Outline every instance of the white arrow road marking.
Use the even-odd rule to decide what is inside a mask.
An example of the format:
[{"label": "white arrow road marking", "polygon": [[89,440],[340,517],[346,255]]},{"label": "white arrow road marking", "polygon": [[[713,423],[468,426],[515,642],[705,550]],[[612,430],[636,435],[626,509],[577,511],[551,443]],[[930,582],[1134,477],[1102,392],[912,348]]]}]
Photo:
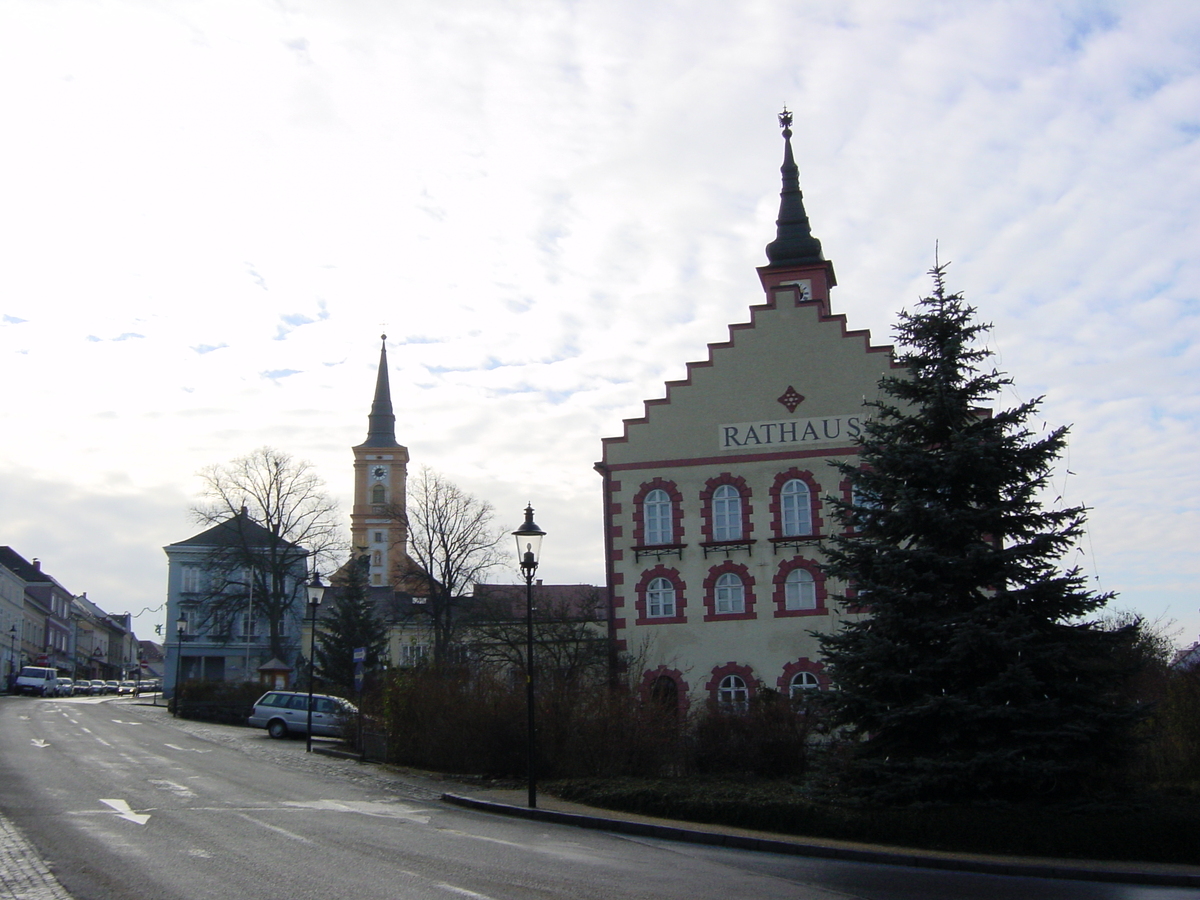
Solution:
[{"label": "white arrow road marking", "polygon": [[143,825],[149,820],[150,815],[134,814],[127,801],[120,799],[102,799],[99,801],[116,811],[118,817],[132,822],[136,824]]},{"label": "white arrow road marking", "polygon": [[213,751],[210,749],[205,749],[183,748],[173,744],[168,743],[164,746],[178,751],[185,752],[207,753]]},{"label": "white arrow road marking", "polygon": [[37,747],[42,748],[48,747],[50,745],[44,739],[36,738],[32,740],[32,744]]}]

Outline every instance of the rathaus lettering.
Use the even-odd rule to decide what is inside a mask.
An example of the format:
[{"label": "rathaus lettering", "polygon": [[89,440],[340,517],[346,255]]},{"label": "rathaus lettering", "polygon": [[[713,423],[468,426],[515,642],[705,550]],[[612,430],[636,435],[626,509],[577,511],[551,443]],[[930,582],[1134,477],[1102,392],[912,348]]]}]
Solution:
[{"label": "rathaus lettering", "polygon": [[760,447],[840,441],[853,442],[862,434],[862,419],[858,414],[801,419],[732,424],[719,426],[719,446],[721,450],[751,447]]}]

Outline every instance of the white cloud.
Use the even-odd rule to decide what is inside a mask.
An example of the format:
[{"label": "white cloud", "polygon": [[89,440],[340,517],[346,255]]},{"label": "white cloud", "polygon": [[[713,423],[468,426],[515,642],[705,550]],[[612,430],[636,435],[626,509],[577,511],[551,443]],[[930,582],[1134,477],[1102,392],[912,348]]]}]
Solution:
[{"label": "white cloud", "polygon": [[[1126,5],[1070,2],[715,4],[469,2],[450,5],[61,3],[52,7],[26,0],[0,9],[0,76],[9,86],[0,109],[14,139],[0,149],[10,181],[0,231],[10,261],[1,276],[0,376],[10,388],[0,424],[6,481],[37,485],[3,539],[109,609],[125,608],[95,585],[143,607],[163,596],[160,546],[191,534],[185,513],[195,470],[268,443],[314,461],[348,507],[350,446],[363,438],[380,332],[388,333],[399,432],[414,456],[491,501],[514,526],[527,499],[549,531],[546,578],[600,581],[598,443],[657,396],[761,297],[754,269],[773,234],[781,146],[773,116],[785,101],[796,111],[796,142],[810,217],[840,277],[834,306],[885,343],[898,310],[924,293],[937,240],[951,279],[995,326],[990,342],[1017,383],[1011,400],[1046,393],[1045,419],[1073,425],[1067,499],[1094,507],[1084,569],[1133,607],[1168,614],[1200,632],[1193,550],[1200,482],[1192,462],[1198,429],[1200,126],[1200,13],[1165,0]],[[55,524],[75,503],[85,511],[96,555]],[[150,554],[102,549],[128,539]]]}]

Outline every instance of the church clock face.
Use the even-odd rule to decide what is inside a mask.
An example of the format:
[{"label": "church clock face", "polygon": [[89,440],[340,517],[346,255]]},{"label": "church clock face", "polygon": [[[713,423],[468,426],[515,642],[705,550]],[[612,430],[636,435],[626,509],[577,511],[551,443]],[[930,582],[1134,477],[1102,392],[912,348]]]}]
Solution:
[{"label": "church clock face", "polygon": [[387,473],[387,467],[381,465],[377,465],[371,468],[371,476],[373,481],[382,481],[386,479]]}]

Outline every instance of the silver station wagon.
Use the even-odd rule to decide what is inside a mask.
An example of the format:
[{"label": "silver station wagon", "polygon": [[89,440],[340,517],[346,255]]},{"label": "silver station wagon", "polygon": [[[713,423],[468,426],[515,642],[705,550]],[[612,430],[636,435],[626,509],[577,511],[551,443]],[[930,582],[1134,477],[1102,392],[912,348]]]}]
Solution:
[{"label": "silver station wagon", "polygon": [[[257,700],[252,713],[248,718],[248,724],[253,727],[266,728],[269,735],[274,738],[284,738],[291,734],[304,735],[307,731],[309,694],[299,692],[269,691]],[[344,729],[358,712],[357,708],[347,700],[329,695],[314,694],[312,716],[313,736],[320,735],[339,737],[343,735]]]}]

